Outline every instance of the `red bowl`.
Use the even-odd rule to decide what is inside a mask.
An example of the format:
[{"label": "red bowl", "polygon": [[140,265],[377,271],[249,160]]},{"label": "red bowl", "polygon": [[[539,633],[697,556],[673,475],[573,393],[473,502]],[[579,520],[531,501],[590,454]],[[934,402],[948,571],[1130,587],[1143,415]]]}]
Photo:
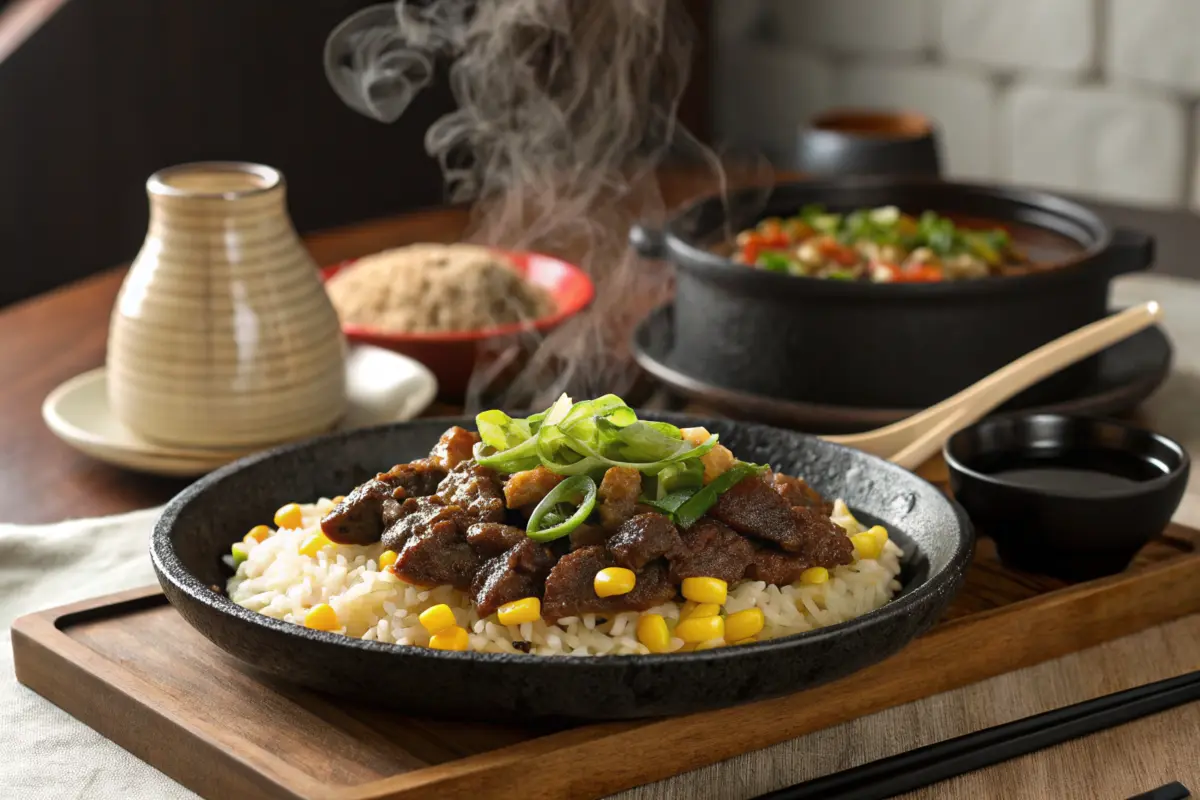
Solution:
[{"label": "red bowl", "polygon": [[[485,340],[532,329],[545,333],[586,308],[594,297],[595,289],[591,278],[578,267],[551,256],[528,252],[497,251],[530,283],[549,291],[556,309],[552,313],[536,320],[468,331],[425,333],[401,333],[387,332],[356,324],[342,324],[342,330],[349,341],[377,346],[407,355],[426,365],[439,380],[439,398],[457,401],[465,395],[469,379],[475,367],[478,344]],[[321,270],[322,279],[326,280],[357,261],[352,259]]]}]

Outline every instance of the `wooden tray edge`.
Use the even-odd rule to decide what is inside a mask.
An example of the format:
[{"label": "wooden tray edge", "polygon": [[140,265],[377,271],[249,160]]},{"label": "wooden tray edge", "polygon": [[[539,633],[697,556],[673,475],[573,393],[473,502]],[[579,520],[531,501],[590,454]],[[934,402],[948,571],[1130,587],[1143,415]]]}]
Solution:
[{"label": "wooden tray edge", "polygon": [[[586,726],[455,761],[356,786],[336,787],[319,782],[263,750],[254,751],[254,764],[272,764],[268,775],[236,755],[219,730],[170,713],[171,700],[129,674],[109,685],[82,667],[105,659],[58,630],[73,615],[155,596],[159,587],[145,588],[36,613],[18,619],[13,625],[13,648],[18,680],[150,764],[206,796],[219,797],[250,791],[260,796],[368,800],[479,795],[526,800],[566,795],[600,797],[897,706],[1094,646],[1200,610],[1200,583],[1194,580],[1200,557],[1197,553],[1127,574],[1066,588],[941,625],[888,660],[836,682],[786,697],[679,718]],[[123,695],[134,695],[135,717],[123,711],[124,719],[156,729],[152,745],[132,735],[133,726],[120,727],[105,710]],[[226,769],[194,769],[198,745]],[[62,667],[67,680],[79,683],[68,692],[49,677],[47,666]],[[603,763],[604,770],[585,774],[578,768],[584,763]],[[539,766],[539,780],[532,786],[528,767],[534,758]],[[931,677],[921,684],[908,678],[914,671]],[[647,738],[657,742],[653,752],[642,745]]]},{"label": "wooden tray edge", "polygon": [[[29,614],[14,621],[12,628],[12,650],[16,680],[161,772],[203,796],[219,798],[248,796],[278,798],[306,798],[327,795],[327,787],[263,749],[255,748],[254,764],[236,756],[236,748],[246,749],[244,742],[233,742],[219,729],[175,714],[173,699],[135,676],[122,671],[112,661],[73,640],[61,630],[74,618],[141,603],[162,593],[159,586],[149,586]],[[215,770],[206,765],[219,762],[224,768]],[[146,728],[155,731],[151,737],[143,733]]]}]

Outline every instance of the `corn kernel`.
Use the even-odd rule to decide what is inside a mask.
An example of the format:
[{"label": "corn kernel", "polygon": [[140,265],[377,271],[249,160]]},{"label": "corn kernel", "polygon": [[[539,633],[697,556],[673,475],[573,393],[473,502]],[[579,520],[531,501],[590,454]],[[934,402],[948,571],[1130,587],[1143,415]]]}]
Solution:
[{"label": "corn kernel", "polygon": [[822,584],[828,581],[829,577],[828,569],[821,567],[813,567],[803,571],[800,576],[800,582],[803,584],[813,585]]},{"label": "corn kernel", "polygon": [[314,557],[321,549],[333,543],[321,532],[316,532],[305,538],[299,549],[299,554]]},{"label": "corn kernel", "polygon": [[659,614],[642,614],[639,618],[636,631],[638,641],[648,648],[651,653],[667,653],[670,648],[670,634],[665,619]]},{"label": "corn kernel", "polygon": [[322,603],[311,608],[306,614],[304,620],[305,627],[312,629],[326,631],[336,631],[340,626],[336,612],[330,605]]},{"label": "corn kernel", "polygon": [[594,591],[600,597],[607,597],[627,594],[634,589],[636,581],[636,574],[628,569],[617,567],[611,567],[600,570],[594,578]]},{"label": "corn kernel", "polygon": [[765,623],[764,612],[758,608],[750,608],[727,616],[725,620],[725,636],[728,641],[738,641],[757,635],[763,628]]},{"label": "corn kernel", "polygon": [[720,606],[714,603],[703,603],[695,605],[689,614],[680,618],[682,619],[715,616],[720,613]]},{"label": "corn kernel", "polygon": [[742,639],[734,640],[729,643],[734,646],[749,644],[757,642],[757,637],[752,636]]},{"label": "corn kernel", "polygon": [[340,495],[331,499],[331,501],[335,506],[341,504],[345,500],[345,496]]},{"label": "corn kernel", "polygon": [[270,528],[265,525],[257,525],[248,532],[243,540],[248,544],[252,541],[258,543],[260,543],[270,536],[271,532]]},{"label": "corn kernel", "polygon": [[721,579],[710,577],[692,577],[683,579],[681,591],[685,598],[700,603],[709,603],[719,605],[724,604],[727,596],[727,582]]},{"label": "corn kernel", "polygon": [[720,616],[710,617],[693,617],[678,623],[673,634],[687,643],[698,643],[717,638],[724,638],[725,630],[725,619]]},{"label": "corn kernel", "polygon": [[539,619],[541,615],[541,600],[536,597],[528,597],[504,604],[497,611],[499,622],[504,625],[518,625],[528,622],[533,622]]},{"label": "corn kernel", "polygon": [[697,643],[694,649],[696,651],[700,651],[714,649],[726,646],[726,641],[721,638],[714,638],[703,642]]},{"label": "corn kernel", "polygon": [[855,535],[851,537],[858,559],[876,559],[881,555],[884,546],[888,540],[887,530],[881,526],[876,525],[867,531]]},{"label": "corn kernel", "polygon": [[246,544],[243,542],[235,542],[231,548],[231,554],[235,568],[248,558],[248,550]]},{"label": "corn kernel", "polygon": [[469,638],[466,630],[457,626],[453,626],[433,635],[430,640],[431,649],[462,651],[468,650]]},{"label": "corn kernel", "polygon": [[277,528],[286,529],[296,529],[302,526],[302,511],[299,505],[295,503],[289,503],[280,508],[274,515],[274,522]]},{"label": "corn kernel", "polygon": [[699,604],[689,600],[684,602],[680,609],[678,620],[682,620],[688,618],[695,610]]},{"label": "corn kernel", "polygon": [[378,562],[379,571],[383,571],[392,566],[396,562],[398,555],[395,551],[387,550],[380,555]]},{"label": "corn kernel", "polygon": [[445,604],[439,604],[431,607],[422,612],[418,618],[421,625],[431,634],[437,634],[456,626],[456,620],[452,610]]}]

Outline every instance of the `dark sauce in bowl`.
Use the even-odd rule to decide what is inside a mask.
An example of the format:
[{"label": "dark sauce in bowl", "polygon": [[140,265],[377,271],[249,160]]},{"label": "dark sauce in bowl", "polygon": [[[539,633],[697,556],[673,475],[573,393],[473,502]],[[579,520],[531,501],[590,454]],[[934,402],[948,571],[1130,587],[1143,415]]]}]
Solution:
[{"label": "dark sauce in bowl", "polygon": [[1121,451],[1090,449],[1009,452],[985,455],[973,464],[978,471],[1013,485],[1056,494],[1074,496],[1102,496],[1122,493],[1138,489],[1142,484],[1169,473],[1168,467],[1160,462]]}]

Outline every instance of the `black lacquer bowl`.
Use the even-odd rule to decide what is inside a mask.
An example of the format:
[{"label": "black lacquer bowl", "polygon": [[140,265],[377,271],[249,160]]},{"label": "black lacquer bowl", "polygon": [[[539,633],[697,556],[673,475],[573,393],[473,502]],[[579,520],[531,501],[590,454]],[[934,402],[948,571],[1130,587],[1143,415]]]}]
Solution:
[{"label": "black lacquer bowl", "polygon": [[386,705],[411,713],[511,721],[536,718],[615,719],[681,714],[766,698],[816,686],[889,657],[936,621],[959,588],[973,549],[973,532],[965,513],[934,486],[884,460],[800,434],[759,425],[647,413],[646,417],[709,427],[740,457],[803,476],[827,496],[843,498],[864,523],[883,523],[904,551],[903,590],[890,604],[852,621],[812,632],[754,644],[679,655],[563,657],[446,652],[353,639],[280,621],[244,609],[210,587],[223,586],[230,573],[220,559],[242,535],[283,503],[339,494],[382,469],[426,454],[440,433],[452,423],[474,428],[471,420],[426,420],[340,434],[246,458],[203,478],[171,501],[156,525],[151,544],[151,557],[165,594],[184,619],[220,647],[255,668],[283,680],[377,706]]}]

